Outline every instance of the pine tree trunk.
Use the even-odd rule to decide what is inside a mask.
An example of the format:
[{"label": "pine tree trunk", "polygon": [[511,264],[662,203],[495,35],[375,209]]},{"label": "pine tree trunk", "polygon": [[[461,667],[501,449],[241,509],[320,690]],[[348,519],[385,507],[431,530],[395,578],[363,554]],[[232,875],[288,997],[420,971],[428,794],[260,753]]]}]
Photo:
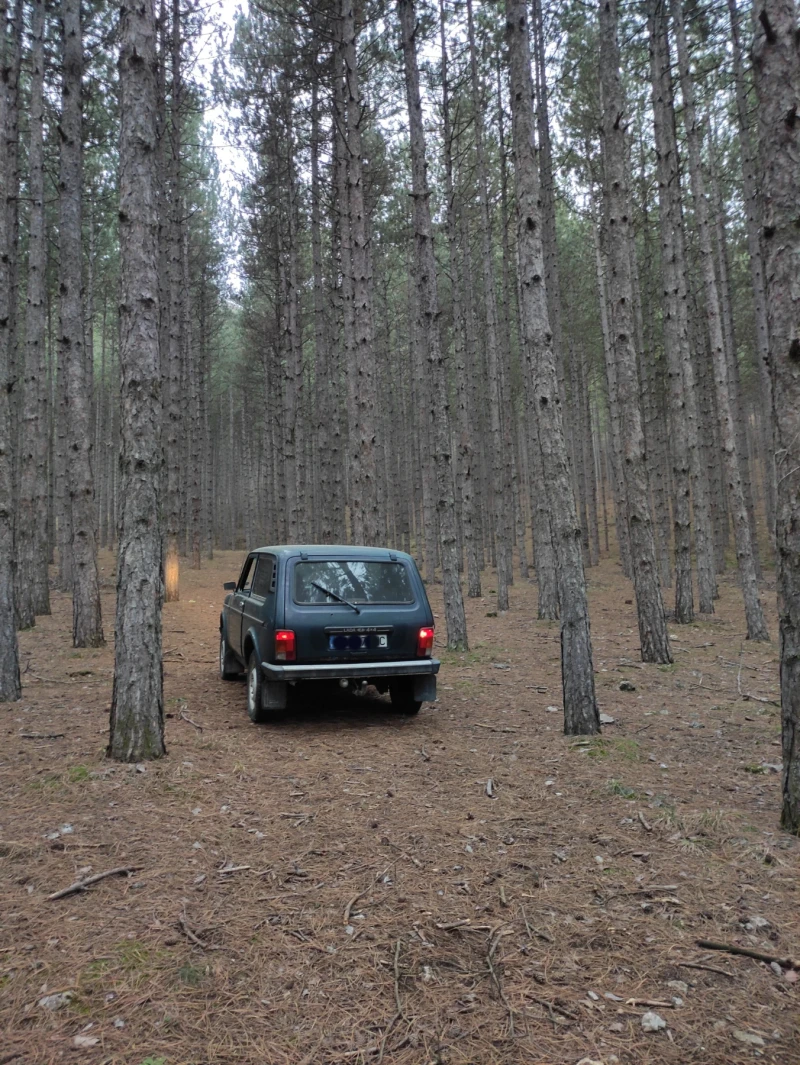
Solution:
[{"label": "pine tree trunk", "polygon": [[120,81],[121,99],[120,166],[120,333],[121,421],[120,489],[121,505],[118,554],[115,667],[108,754],[119,761],[135,762],[165,755],[163,707],[162,632],[161,614],[164,590],[162,580],[161,482],[163,466],[161,443],[161,375],[159,349],[157,181],[156,166],[156,81],[155,18],[151,0],[139,5],[123,0],[121,11]]},{"label": "pine tree trunk", "polygon": [[98,578],[93,478],[91,462],[90,401],[91,385],[87,372],[84,337],[84,315],[82,281],[81,209],[82,205],[82,119],[81,90],[83,55],[79,0],[62,0],[63,38],[62,107],[60,121],[59,233],[59,278],[60,300],[59,343],[62,364],[64,368],[67,423],[67,477],[71,518],[71,547],[73,614],[73,645],[77,647],[96,647],[104,644]]},{"label": "pine tree trunk", "polygon": [[179,0],[172,0],[171,61],[172,66],[168,196],[170,220],[167,236],[167,264],[169,283],[169,302],[167,336],[168,348],[162,355],[162,364],[165,368],[167,489],[166,494],[166,552],[164,577],[166,602],[178,601],[180,597],[180,553],[182,472],[181,467],[181,452],[183,440],[181,381],[183,309],[182,233],[183,229],[182,159],[182,123],[183,93],[181,59],[181,20]]},{"label": "pine tree trunk", "polygon": [[[0,198],[0,702],[15,701],[21,697],[21,691],[15,609],[14,582],[14,558],[13,443],[10,406],[11,384],[11,370],[9,317],[11,288],[9,249],[9,213],[6,199],[8,155],[0,159],[0,176],[3,186],[3,194]],[[7,0],[0,0],[0,86],[4,90],[6,70],[6,30]],[[6,144],[8,125],[8,101],[6,91],[0,91],[0,144]]]},{"label": "pine tree trunk", "polygon": [[666,14],[661,0],[652,0],[648,14],[655,137],[658,168],[659,212],[663,290],[664,337],[669,393],[670,432],[673,481],[673,518],[675,565],[675,621],[680,624],[690,624],[694,617],[691,549],[690,463],[682,370],[683,349],[689,345],[685,330],[681,330],[679,299],[681,265],[676,248],[681,218],[675,218],[672,184],[676,179],[674,144],[666,127],[672,121],[670,80]]},{"label": "pine tree trunk", "polygon": [[759,595],[753,548],[741,474],[740,458],[737,451],[727,359],[723,337],[720,302],[715,272],[712,239],[701,157],[701,131],[697,120],[681,0],[671,0],[682,90],[692,192],[706,302],[707,326],[710,338],[721,439],[726,471],[729,502],[732,513],[739,570],[745,607],[748,639],[769,640]]},{"label": "pine tree trunk", "polygon": [[761,205],[757,178],[758,168],[758,149],[751,134],[749,111],[739,30],[739,17],[735,0],[727,0],[731,23],[734,82],[737,110],[750,275],[753,292],[760,407],[759,431],[764,470],[767,525],[771,541],[774,536],[776,482],[772,432],[772,384],[770,374],[770,351],[763,254],[761,240]]},{"label": "pine tree trunk", "polygon": [[47,515],[47,456],[48,426],[46,418],[46,359],[45,342],[46,320],[45,288],[46,282],[46,242],[44,205],[43,96],[44,66],[44,0],[34,0],[31,29],[32,33],[30,102],[29,181],[30,206],[24,388],[20,443],[19,495],[16,527],[18,612],[20,628],[28,628],[34,624],[35,616],[50,613],[49,601]]},{"label": "pine tree trunk", "polygon": [[545,284],[539,180],[533,137],[534,112],[527,7],[523,0],[506,0],[507,37],[509,48],[517,210],[517,230],[525,373],[529,380],[529,417],[536,422],[546,492],[556,547],[561,621],[561,654],[564,709],[564,730],[566,734],[590,734],[600,732],[599,712],[596,702],[587,598],[581,546],[581,531],[578,523],[562,419],[561,402]]},{"label": "pine tree trunk", "polygon": [[355,421],[351,424],[349,455],[351,462],[350,506],[354,542],[375,545],[379,540],[379,526],[375,417],[376,405],[375,357],[371,283],[367,242],[367,224],[363,177],[363,155],[361,125],[364,116],[357,64],[357,34],[354,12],[354,0],[341,0],[341,42],[345,82],[346,146],[348,206],[352,279],[353,361],[347,368],[352,380]]},{"label": "pine tree trunk", "polygon": [[472,0],[467,0],[467,22],[470,65],[470,79],[473,114],[477,171],[477,186],[480,215],[481,259],[484,307],[492,472],[494,504],[493,510],[497,574],[497,610],[501,613],[509,609],[508,588],[510,581],[510,546],[509,523],[512,510],[507,485],[501,403],[501,380],[502,372],[498,334],[498,319],[493,257],[487,169],[483,135],[483,118],[480,94],[472,6]]},{"label": "pine tree trunk", "polygon": [[800,258],[800,194],[797,189],[800,166],[800,20],[796,0],[755,0],[756,37],[753,50],[755,79],[758,97],[764,210],[763,223],[768,323],[773,390],[774,442],[777,472],[776,538],[778,565],[778,603],[780,622],[780,669],[783,767],[781,826],[800,836],[800,287],[797,282]]},{"label": "pine tree trunk", "polygon": [[608,225],[609,288],[614,356],[620,412],[620,427],[630,543],[642,658],[645,662],[668,663],[672,661],[664,608],[658,576],[645,461],[633,319],[633,291],[630,257],[631,206],[626,171],[625,122],[626,109],[620,76],[617,36],[617,0],[600,0],[600,75],[603,93],[603,118],[604,202]]},{"label": "pine tree trunk", "polygon": [[[7,212],[8,240],[9,318],[8,322],[9,344],[10,419],[12,438],[15,443],[12,479],[15,501],[18,495],[19,459],[18,447],[22,397],[21,378],[24,372],[20,364],[18,326],[20,243],[19,223],[20,215],[20,146],[19,123],[22,102],[21,79],[24,16],[23,0],[14,0],[13,11],[8,23],[9,37],[5,37],[6,27],[3,23],[3,36],[2,87],[7,94],[6,129],[2,142],[6,154],[2,205]],[[15,579],[15,587],[18,592],[18,583]]]},{"label": "pine tree trunk", "polygon": [[454,482],[450,446],[449,401],[445,367],[440,344],[439,303],[428,184],[426,153],[416,48],[416,10],[414,0],[398,0],[410,136],[413,211],[418,279],[419,340],[427,363],[426,403],[432,435],[436,480],[436,509],[442,565],[444,601],[448,649],[464,650],[468,648],[466,621],[459,575]]}]

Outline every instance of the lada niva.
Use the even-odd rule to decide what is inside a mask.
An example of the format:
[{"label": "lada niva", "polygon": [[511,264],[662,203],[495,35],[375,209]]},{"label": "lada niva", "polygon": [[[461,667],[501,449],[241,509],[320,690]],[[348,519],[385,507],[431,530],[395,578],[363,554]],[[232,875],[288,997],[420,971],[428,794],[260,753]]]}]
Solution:
[{"label": "lada niva", "polygon": [[268,720],[272,711],[285,709],[291,687],[332,681],[356,691],[372,684],[381,693],[389,692],[393,708],[404,714],[417,714],[423,702],[435,700],[439,661],[433,658],[434,619],[418,569],[410,554],[387,549],[349,546],[303,545],[258,548],[248,554],[237,582],[225,583],[226,597],[220,619],[219,671],[222,678],[229,681],[247,671],[247,706],[250,719],[258,724]]}]

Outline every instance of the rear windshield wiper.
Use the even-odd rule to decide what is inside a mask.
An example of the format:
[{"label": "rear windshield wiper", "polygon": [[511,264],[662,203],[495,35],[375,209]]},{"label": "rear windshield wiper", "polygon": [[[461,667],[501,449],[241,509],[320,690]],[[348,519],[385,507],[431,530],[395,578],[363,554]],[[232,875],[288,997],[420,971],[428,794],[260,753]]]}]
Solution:
[{"label": "rear windshield wiper", "polygon": [[327,589],[315,581],[310,582],[316,588],[328,596],[346,605],[352,609],[358,614],[360,614],[359,607],[337,594]]}]

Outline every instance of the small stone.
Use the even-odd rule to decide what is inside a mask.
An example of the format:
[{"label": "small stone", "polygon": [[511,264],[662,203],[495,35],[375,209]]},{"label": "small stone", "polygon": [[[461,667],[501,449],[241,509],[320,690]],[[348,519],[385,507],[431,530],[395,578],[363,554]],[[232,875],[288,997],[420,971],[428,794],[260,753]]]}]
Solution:
[{"label": "small stone", "polygon": [[589,990],[587,993],[589,998],[594,1001],[598,1001],[599,1000],[599,996],[593,991]]},{"label": "small stone", "polygon": [[616,1033],[623,1032],[624,1028],[623,1024],[619,1022],[615,1022],[609,1026],[609,1030],[613,1032],[618,1032]]},{"label": "small stone", "polygon": [[745,926],[748,931],[756,931],[768,929],[772,926],[769,921],[763,917],[759,916],[753,916],[744,920]]},{"label": "small stone", "polygon": [[125,1027],[125,1023],[124,1019],[120,1018],[116,1018],[113,1023],[115,1028],[119,1029],[123,1029]]},{"label": "small stone", "polygon": [[691,722],[689,727],[693,729],[699,729],[706,728],[704,724],[698,721]]},{"label": "small stone", "polygon": [[688,993],[689,989],[688,985],[684,981],[678,980],[672,980],[667,982],[667,986],[675,990],[684,995]]},{"label": "small stone", "polygon": [[560,713],[560,708],[556,706],[552,705],[548,705],[546,708],[546,712],[551,713]]},{"label": "small stone", "polygon": [[147,768],[145,764],[139,762],[135,768],[137,773],[145,774],[147,772]]},{"label": "small stone", "polygon": [[619,690],[625,692],[636,692],[636,686],[631,682],[627,680],[623,680],[619,685]]},{"label": "small stone", "polygon": [[56,1011],[68,1005],[74,997],[73,992],[67,991],[44,996],[37,1003],[40,1008],[52,1011]]},{"label": "small stone", "polygon": [[659,1015],[652,1011],[647,1011],[641,1018],[641,1026],[644,1031],[655,1032],[667,1027],[666,1021]]},{"label": "small stone", "polygon": [[353,935],[355,930],[353,925],[347,925],[345,928],[345,934],[349,935]]},{"label": "small stone", "polygon": [[747,1032],[740,1030],[733,1030],[732,1034],[734,1038],[743,1043],[757,1047],[764,1047],[765,1045],[763,1038],[753,1033]]},{"label": "small stone", "polygon": [[98,1037],[79,1035],[75,1035],[72,1040],[73,1044],[76,1048],[89,1048],[97,1045],[100,1041]]},{"label": "small stone", "polygon": [[615,718],[609,714],[601,712],[599,717],[601,724],[615,724]]},{"label": "small stone", "polygon": [[770,962],[770,967],[774,974],[779,977],[783,975],[783,971],[780,965],[775,961]]}]

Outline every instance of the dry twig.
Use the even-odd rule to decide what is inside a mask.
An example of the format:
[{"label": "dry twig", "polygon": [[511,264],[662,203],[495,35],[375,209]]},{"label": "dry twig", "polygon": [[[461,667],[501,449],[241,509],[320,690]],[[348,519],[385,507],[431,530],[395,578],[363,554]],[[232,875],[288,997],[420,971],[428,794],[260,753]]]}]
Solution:
[{"label": "dry twig", "polygon": [[204,950],[219,950],[217,946],[211,945],[202,940],[190,927],[186,919],[185,913],[182,913],[178,919],[179,928],[193,944]]},{"label": "dry twig", "polygon": [[713,941],[698,940],[696,945],[702,949],[714,950],[747,957],[768,963],[776,962],[784,968],[800,970],[800,960],[789,958],[782,958],[777,955],[772,955],[731,944],[718,943]]},{"label": "dry twig", "polygon": [[90,886],[109,877],[120,875],[128,875],[143,868],[142,866],[128,866],[124,867],[118,867],[77,881],[68,887],[47,896],[47,901],[53,901],[70,895],[75,893],[84,892]]}]

